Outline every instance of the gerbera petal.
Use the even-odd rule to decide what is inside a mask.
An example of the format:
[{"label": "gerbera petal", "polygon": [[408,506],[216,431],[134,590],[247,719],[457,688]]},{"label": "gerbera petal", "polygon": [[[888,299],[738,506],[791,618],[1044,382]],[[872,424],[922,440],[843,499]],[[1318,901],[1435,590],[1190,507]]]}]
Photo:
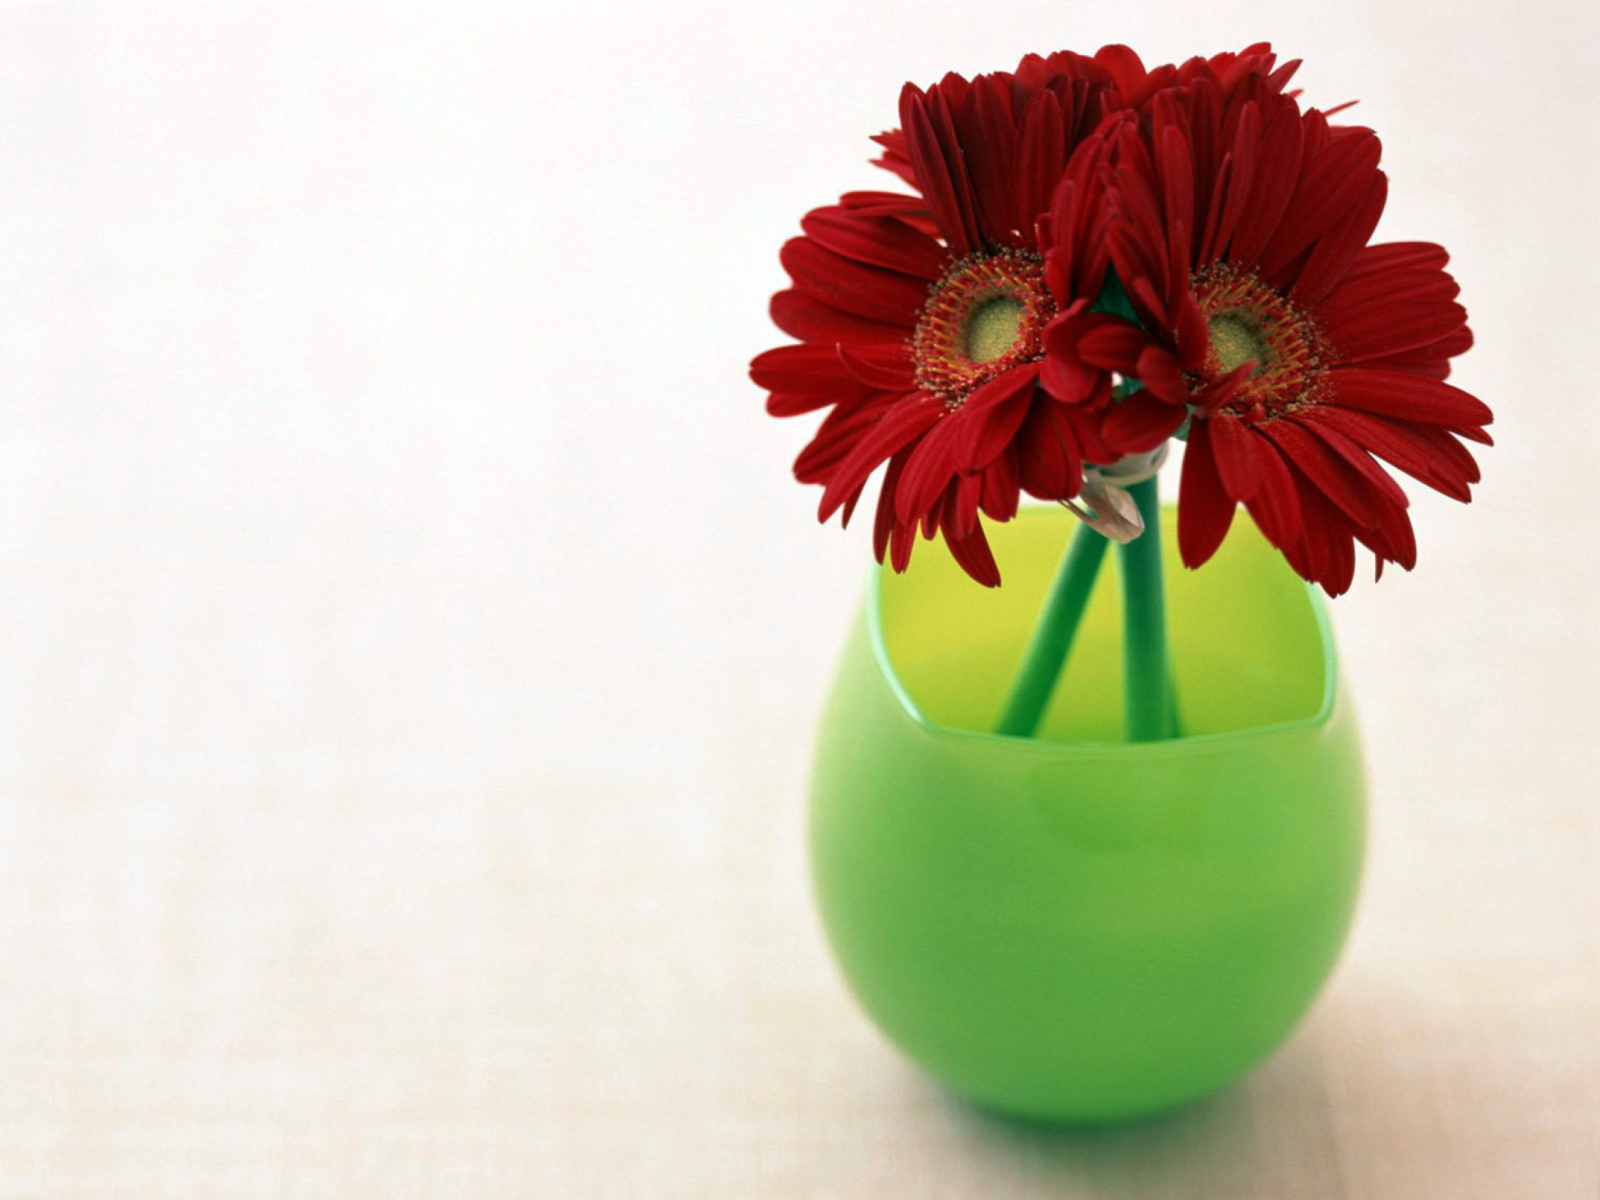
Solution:
[{"label": "gerbera petal", "polygon": [[893,217],[864,215],[844,207],[830,207],[814,210],[801,220],[802,229],[819,244],[842,256],[930,281],[940,277],[949,253],[934,239]]},{"label": "gerbera petal", "polygon": [[1112,408],[1103,425],[1105,440],[1123,454],[1145,453],[1158,447],[1182,425],[1187,415],[1185,407],[1164,402],[1142,389],[1125,398]]},{"label": "gerbera petal", "polygon": [[[1058,348],[1064,339],[1075,334],[1076,355],[1085,363],[1131,375],[1136,373],[1142,353],[1157,346],[1150,335],[1136,325],[1121,318],[1103,314],[1089,313],[1079,323],[1061,326],[1054,337]],[[1047,345],[1052,334],[1047,331]]]},{"label": "gerbera petal", "polygon": [[775,293],[770,304],[770,314],[773,321],[783,332],[804,342],[863,344],[868,343],[894,343],[903,341],[909,333],[906,328],[857,316],[832,307],[796,288]]},{"label": "gerbera petal", "polygon": [[880,564],[884,561],[892,533],[896,525],[895,512],[895,494],[909,451],[902,449],[889,458],[881,484],[875,515],[873,541],[875,557]]},{"label": "gerbera petal", "polygon": [[1470,394],[1447,383],[1402,372],[1341,367],[1330,372],[1329,379],[1334,388],[1335,402],[1342,406],[1402,419],[1436,425],[1478,427],[1492,423],[1493,415],[1486,405]]},{"label": "gerbera petal", "polygon": [[916,541],[916,527],[914,523],[897,523],[892,528],[890,536],[890,565],[895,572],[904,572],[908,567]]},{"label": "gerbera petal", "polygon": [[1241,364],[1225,375],[1213,380],[1191,395],[1189,402],[1195,407],[1206,412],[1214,411],[1237,395],[1240,389],[1249,379],[1255,368],[1253,360]]},{"label": "gerbera petal", "polygon": [[846,388],[831,392],[813,392],[795,393],[773,392],[767,398],[765,406],[767,413],[772,416],[783,418],[801,415],[838,404],[846,404],[871,392],[862,384],[854,384]]},{"label": "gerbera petal", "polygon": [[1016,515],[1020,500],[1020,454],[1018,445],[1014,440],[1004,452],[997,456],[979,476],[970,477],[981,481],[979,504],[985,514],[998,521],[1007,521]]},{"label": "gerbera petal", "polygon": [[[840,197],[839,206],[861,216],[893,216],[911,225],[919,231],[932,236],[937,236],[926,201],[920,196],[869,190],[847,192]],[[915,180],[907,180],[914,186]]]},{"label": "gerbera petal", "polygon": [[1351,210],[1317,241],[1308,259],[1295,278],[1290,293],[1297,304],[1309,308],[1320,302],[1345,275],[1376,227],[1384,208],[1387,195],[1387,179],[1383,172],[1377,171]]},{"label": "gerbera petal", "polygon": [[1041,368],[1041,385],[1053,396],[1063,403],[1076,403],[1092,397],[1106,380],[1106,373],[1100,369],[1090,368],[1061,356],[1053,356],[1046,359]]},{"label": "gerbera petal", "polygon": [[1219,167],[1215,182],[1213,199],[1208,209],[1207,228],[1195,265],[1204,267],[1221,255],[1229,245],[1244,214],[1254,181],[1261,136],[1261,116],[1259,104],[1248,102],[1241,110],[1230,150]]},{"label": "gerbera petal", "polygon": [[1167,238],[1170,260],[1181,265],[1182,275],[1187,277],[1191,250],[1189,237],[1195,223],[1195,163],[1190,154],[1188,140],[1176,126],[1169,124],[1159,132],[1155,145],[1155,163],[1162,190],[1162,201],[1167,223]]},{"label": "gerbera petal", "polygon": [[1186,371],[1197,372],[1202,368],[1210,347],[1210,337],[1206,318],[1190,285],[1186,282],[1174,303],[1172,317],[1177,360],[1180,368]]},{"label": "gerbera petal", "polygon": [[756,384],[771,391],[765,405],[770,415],[782,417],[797,415],[832,405],[857,402],[873,389],[851,375],[840,361],[834,345],[821,343],[799,343],[769,350],[757,356],[751,363],[750,376]]},{"label": "gerbera petal", "polygon": [[1339,596],[1348,590],[1353,580],[1355,560],[1353,538],[1341,513],[1318,489],[1301,475],[1296,478],[1300,485],[1300,499],[1303,515],[1301,544],[1308,560],[1307,569],[1296,566],[1306,578],[1322,586],[1330,596]]},{"label": "gerbera petal", "polygon": [[1302,515],[1299,500],[1299,489],[1294,476],[1275,444],[1257,435],[1257,467],[1262,478],[1256,494],[1246,502],[1247,511],[1269,542],[1282,551],[1294,545],[1301,536]]},{"label": "gerbera petal", "polygon": [[1252,499],[1262,486],[1263,474],[1260,459],[1267,449],[1257,434],[1234,416],[1218,412],[1204,422],[1209,428],[1211,445],[1219,476],[1225,491],[1236,500]]},{"label": "gerbera petal", "polygon": [[962,111],[962,139],[983,213],[984,224],[991,230],[1030,232],[1035,212],[1018,212],[1013,191],[1018,135],[1018,121],[1012,105],[1012,80],[1002,75],[989,75],[975,79],[969,101]]},{"label": "gerbera petal", "polygon": [[[1188,102],[1180,114],[1180,122],[1192,156],[1195,193],[1192,208],[1194,218],[1203,224],[1206,214],[1201,206],[1209,201],[1215,181],[1217,163],[1223,152],[1223,123],[1225,99],[1220,81],[1209,71],[1197,75],[1187,86]],[[1155,98],[1151,109],[1158,107],[1162,98],[1175,93],[1165,92]]]},{"label": "gerbera petal", "polygon": [[1453,301],[1424,297],[1418,299],[1377,302],[1358,312],[1328,320],[1324,327],[1327,338],[1337,350],[1341,361],[1357,362],[1391,356],[1431,345],[1463,327],[1467,319],[1466,309]]},{"label": "gerbera petal", "polygon": [[928,290],[926,282],[901,273],[867,265],[829,250],[808,236],[790,239],[781,250],[780,261],[797,286],[818,300],[838,309],[873,320],[912,327],[927,297]]},{"label": "gerbera petal", "polygon": [[1198,568],[1212,557],[1224,539],[1232,522],[1236,504],[1224,491],[1213,458],[1206,422],[1197,421],[1193,426],[1184,452],[1178,509],[1178,542],[1181,560],[1188,568]]},{"label": "gerbera petal", "polygon": [[1374,414],[1332,406],[1322,406],[1307,415],[1306,422],[1335,429],[1405,473],[1440,492],[1462,502],[1470,502],[1470,485],[1479,480],[1479,470],[1470,453],[1442,429],[1391,421]]},{"label": "gerbera petal", "polygon": [[931,111],[928,96],[911,83],[902,90],[900,106],[901,125],[906,134],[908,154],[914,169],[919,189],[926,198],[934,220],[948,245],[957,256],[965,256],[981,248],[982,239],[972,208],[972,197],[964,174],[955,170],[947,155],[947,142],[953,150],[954,135],[939,119],[937,92]]},{"label": "gerbera petal", "polygon": [[907,152],[906,141],[903,131],[896,129],[875,135],[870,139],[883,147],[885,153],[878,158],[871,160],[873,164],[896,175],[909,185],[916,186],[917,180]]},{"label": "gerbera petal", "polygon": [[796,392],[827,389],[849,384],[851,378],[842,365],[834,348],[830,345],[801,343],[773,348],[756,356],[750,364],[750,377],[757,385],[770,391]]},{"label": "gerbera petal", "polygon": [[938,507],[937,527],[958,537],[967,537],[977,528],[979,515],[979,502],[983,485],[982,475],[957,476],[945,489],[943,501]]},{"label": "gerbera petal", "polygon": [[1031,98],[1023,110],[1014,166],[1015,178],[1015,207],[1019,220],[1030,223],[1050,207],[1053,189],[1061,178],[1065,164],[1066,145],[1061,102],[1051,91],[1040,91]]},{"label": "gerbera petal", "polygon": [[1029,365],[1012,370],[977,389],[966,400],[960,415],[956,460],[963,470],[976,471],[988,466],[1008,445],[1027,416],[1039,374],[1037,366]]},{"label": "gerbera petal", "polygon": [[1351,129],[1348,136],[1334,138],[1306,164],[1286,212],[1255,265],[1263,277],[1273,276],[1356,206],[1367,192],[1381,155],[1381,144],[1371,130]]},{"label": "gerbera petal", "polygon": [[[1276,90],[1282,90],[1292,78],[1302,64],[1303,60],[1295,59],[1283,64],[1273,71],[1269,77],[1269,84]],[[1270,68],[1270,58],[1266,66]]]},{"label": "gerbera petal", "polygon": [[819,506],[819,520],[826,521],[854,490],[858,490],[874,470],[890,456],[923,435],[938,422],[946,410],[940,401],[924,393],[917,393],[902,399],[887,409],[882,418],[855,446],[839,465],[825,490]]},{"label": "gerbera petal", "polygon": [[1137,53],[1124,44],[1113,44],[1100,48],[1093,57],[1095,62],[1107,70],[1115,82],[1123,104],[1132,109],[1141,108],[1157,88],[1166,84],[1174,70],[1171,66],[1158,67],[1153,71],[1147,71]]},{"label": "gerbera petal", "polygon": [[1357,524],[1370,525],[1376,521],[1376,513],[1366,481],[1326,445],[1295,422],[1283,418],[1262,423],[1258,428],[1275,443],[1295,469]]},{"label": "gerbera petal", "polygon": [[1083,479],[1082,466],[1083,452],[1073,424],[1066,414],[1066,406],[1058,402],[1042,400],[1033,404],[1016,441],[1021,487],[1037,498],[1051,500],[1070,498],[1081,490]]},{"label": "gerbera petal", "polygon": [[1462,325],[1438,340],[1409,350],[1360,360],[1359,365],[1368,369],[1383,369],[1423,375],[1442,380],[1450,374],[1450,358],[1462,354],[1473,345],[1474,339],[1471,331],[1466,325]]},{"label": "gerbera petal", "polygon": [[[1105,319],[1101,314],[1087,312],[1087,301],[1080,300],[1049,323],[1044,332],[1045,360],[1042,368],[1041,381],[1046,390],[1065,403],[1083,402],[1098,393],[1106,381],[1106,368],[1086,362],[1080,350],[1080,343],[1086,334],[1097,329]],[[1121,352],[1101,344],[1095,350],[1101,356]],[[1139,333],[1138,340],[1141,347],[1147,337]],[[1129,330],[1137,331],[1135,326],[1122,323]],[[1136,357],[1128,361],[1131,367]]]},{"label": "gerbera petal", "polygon": [[1339,431],[1336,426],[1315,420],[1316,408],[1286,418],[1311,432],[1361,475],[1377,497],[1391,505],[1402,508],[1408,507],[1409,501],[1395,480],[1377,464],[1361,445]]},{"label": "gerbera petal", "polygon": [[896,515],[902,521],[914,521],[930,512],[946,486],[957,473],[958,467],[956,448],[962,429],[962,410],[956,410],[939,421],[922,437],[909,457],[896,492]]},{"label": "gerbera petal", "polygon": [[847,456],[862,436],[880,421],[884,413],[899,397],[892,394],[878,393],[864,403],[836,408],[822,421],[813,437],[794,463],[794,475],[800,483],[827,484],[838,466]]},{"label": "gerbera petal", "polygon": [[1378,519],[1369,527],[1352,527],[1350,531],[1354,538],[1373,552],[1378,559],[1377,568],[1380,573],[1385,560],[1395,563],[1408,571],[1415,567],[1417,551],[1414,532],[1405,506],[1383,503],[1379,507]]},{"label": "gerbera petal", "polygon": [[987,587],[999,587],[1001,582],[1000,573],[982,528],[979,524],[968,537],[953,537],[948,530],[945,534],[945,541],[953,558],[971,578]]},{"label": "gerbera petal", "polygon": [[1052,195],[1048,213],[1037,221],[1042,251],[1045,255],[1047,282],[1057,304],[1065,311],[1078,300],[1099,295],[1109,264],[1109,250],[1103,228],[1109,216],[1101,178],[1121,117],[1108,118],[1104,128],[1078,146],[1068,161],[1065,174]]},{"label": "gerbera petal", "polygon": [[909,392],[915,389],[915,374],[913,361],[905,343],[863,345],[839,345],[835,353],[849,378],[871,387]]},{"label": "gerbera petal", "polygon": [[1303,130],[1298,107],[1291,98],[1285,97],[1263,110],[1263,126],[1260,140],[1255,149],[1254,179],[1248,201],[1242,208],[1232,239],[1223,256],[1226,261],[1254,267],[1269,238],[1274,234],[1293,195],[1302,157]]},{"label": "gerbera petal", "polygon": [[1375,272],[1387,272],[1405,269],[1428,270],[1442,270],[1449,262],[1448,252],[1437,244],[1421,242],[1396,242],[1370,245],[1363,250],[1350,274],[1351,279]]},{"label": "gerbera petal", "polygon": [[1169,307],[1163,294],[1159,293],[1151,279],[1146,276],[1131,280],[1127,289],[1130,298],[1146,317],[1164,326],[1172,323]]},{"label": "gerbera petal", "polygon": [[1397,268],[1390,270],[1367,270],[1359,274],[1347,273],[1345,279],[1312,311],[1324,328],[1331,328],[1376,306],[1423,300],[1445,303],[1455,299],[1460,287],[1446,271],[1434,269]]},{"label": "gerbera petal", "polygon": [[1139,302],[1141,283],[1154,294],[1145,315],[1165,324],[1164,297],[1169,276],[1170,254],[1167,245],[1169,231],[1155,187],[1155,167],[1134,126],[1124,128],[1117,143],[1120,159],[1108,188],[1107,203],[1116,215],[1106,232],[1107,246],[1118,276],[1129,296]]},{"label": "gerbera petal", "polygon": [[1149,345],[1140,354],[1132,374],[1145,385],[1145,390],[1167,404],[1183,406],[1189,398],[1189,385],[1183,374],[1178,361],[1168,350],[1157,345]]}]

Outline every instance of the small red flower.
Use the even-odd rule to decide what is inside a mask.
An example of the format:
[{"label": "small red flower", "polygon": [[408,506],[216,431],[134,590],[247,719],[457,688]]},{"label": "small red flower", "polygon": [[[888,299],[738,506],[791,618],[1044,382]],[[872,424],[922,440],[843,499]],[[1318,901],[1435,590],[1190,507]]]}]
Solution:
[{"label": "small red flower", "polygon": [[1111,261],[1138,323],[1079,305],[1058,315],[1047,331],[1046,385],[1063,397],[1096,395],[1111,373],[1139,380],[1143,387],[1114,406],[1102,430],[1118,453],[1149,450],[1190,423],[1179,501],[1179,551],[1191,568],[1208,561],[1225,536],[1239,502],[1300,574],[1336,596],[1351,585],[1357,540],[1384,562],[1414,566],[1416,549],[1404,494],[1377,458],[1454,498],[1467,501],[1479,470],[1460,438],[1487,443],[1491,411],[1476,398],[1444,382],[1451,360],[1473,342],[1443,248],[1425,243],[1368,244],[1387,198],[1378,138],[1366,128],[1334,126],[1317,110],[1304,112],[1259,65],[1232,74],[1207,64],[1193,67],[1182,85],[1155,92],[1146,119],[1112,118],[1078,154],[1099,156],[1098,185]]}]

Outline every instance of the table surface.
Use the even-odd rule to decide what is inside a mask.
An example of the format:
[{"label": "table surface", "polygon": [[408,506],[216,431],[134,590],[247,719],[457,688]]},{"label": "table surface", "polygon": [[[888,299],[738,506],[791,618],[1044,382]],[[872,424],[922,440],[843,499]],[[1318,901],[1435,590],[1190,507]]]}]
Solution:
[{"label": "table surface", "polygon": [[[1276,23],[1316,102],[1362,96],[1394,177],[1385,234],[1451,244],[1481,342],[1459,374],[1501,417],[1476,504],[1415,496],[1422,565],[1339,600],[1334,619],[1366,733],[1373,788],[1371,857],[1355,935],[1332,983],[1291,1041],[1239,1085],[1176,1116],[1116,1131],[1058,1132],[988,1117],[948,1097],[889,1048],[851,1002],[829,959],[810,901],[803,850],[805,776],[814,721],[865,573],[865,531],[820,529],[786,468],[805,431],[765,418],[742,365],[775,338],[762,313],[799,211],[871,179],[863,136],[890,122],[899,80],[1004,63],[1061,23],[1052,5],[1021,2],[973,27],[964,7],[637,5],[538,15],[529,7],[0,5],[0,955],[0,1197],[969,1197],[1203,1200],[1576,1200],[1600,1189],[1600,830],[1593,775],[1597,666],[1592,497],[1597,159],[1578,122],[1598,24],[1580,5],[1526,3],[1511,28],[1484,12],[1357,0],[1329,19],[1289,13]],[[1153,58],[1215,47],[1185,10],[1148,5]],[[1073,42],[1084,50],[1129,31],[1087,12]],[[1253,10],[1211,5],[1231,43]]]}]

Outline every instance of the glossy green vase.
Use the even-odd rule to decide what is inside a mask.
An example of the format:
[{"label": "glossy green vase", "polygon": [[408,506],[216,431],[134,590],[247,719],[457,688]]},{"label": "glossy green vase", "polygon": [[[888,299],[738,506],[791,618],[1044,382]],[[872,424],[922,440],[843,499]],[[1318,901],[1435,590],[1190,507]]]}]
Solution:
[{"label": "glossy green vase", "polygon": [[1359,739],[1321,602],[1244,520],[1202,571],[1184,571],[1166,546],[1171,651],[1183,738],[1139,745],[1122,742],[1121,627],[1117,572],[1109,559],[1037,740],[987,734],[998,718],[1073,519],[1061,510],[1037,509],[991,530],[1005,585],[994,592],[972,584],[938,548],[924,545],[907,575],[875,572],[863,613],[848,642],[818,737],[810,843],[819,906],[836,956],[859,1001],[892,1042],[955,1091],[983,1105],[1052,1122],[1109,1122],[1168,1110],[1221,1087],[1273,1050],[1304,1013],[1331,970],[1349,927],[1363,858],[1365,794]]}]

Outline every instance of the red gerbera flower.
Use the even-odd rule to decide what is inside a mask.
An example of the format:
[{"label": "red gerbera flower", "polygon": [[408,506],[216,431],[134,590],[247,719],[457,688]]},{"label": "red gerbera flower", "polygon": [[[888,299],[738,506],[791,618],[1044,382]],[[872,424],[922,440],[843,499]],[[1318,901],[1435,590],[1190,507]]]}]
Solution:
[{"label": "red gerbera flower", "polygon": [[1209,71],[1227,89],[1256,74],[1280,90],[1298,64],[1277,67],[1269,46],[1147,70],[1131,49],[1108,45],[1091,58],[1069,52],[1024,58],[1016,70],[966,79],[953,74],[924,92],[908,85],[901,97],[902,128],[880,135],[880,165],[907,181],[918,195],[858,191],[809,214],[781,257],[795,285],[773,298],[773,320],[802,344],[771,350],[752,363],[752,377],[771,392],[767,407],[776,416],[832,408],[796,465],[797,478],[824,486],[819,518],[841,511],[847,523],[871,473],[887,462],[875,523],[875,552],[903,571],[917,536],[942,532],[955,557],[972,576],[991,586],[999,580],[978,516],[1009,520],[1024,490],[1041,499],[1069,499],[1081,490],[1084,460],[1107,462],[1113,455],[1098,435],[1099,416],[1110,402],[1110,382],[1074,392],[1066,404],[1039,387],[1044,328],[1057,313],[1099,295],[1107,264],[1101,208],[1089,193],[1103,150],[1072,156],[1110,112],[1145,105],[1161,88]]},{"label": "red gerbera flower", "polygon": [[[847,522],[871,474],[887,463],[876,512],[874,551],[903,571],[917,536],[942,533],[954,557],[973,578],[993,587],[1000,579],[978,516],[1009,520],[1023,491],[1048,500],[1077,495],[1085,456],[1104,457],[1093,410],[1110,402],[1109,388],[1064,405],[1037,387],[1046,325],[1075,296],[1098,293],[1107,266],[1103,245],[1073,213],[1044,245],[1037,226],[1073,150],[1103,120],[1112,86],[1110,74],[1083,60],[1057,69],[1026,62],[1023,75],[948,76],[925,92],[907,84],[900,101],[901,130],[879,136],[885,166],[913,184],[919,196],[856,192],[803,218],[804,235],[785,244],[781,258],[795,285],[772,298],[774,323],[801,343],[762,353],[752,364],[752,378],[769,391],[768,410],[778,416],[832,408],[795,466],[798,479],[824,485],[819,519],[841,510]],[[1041,250],[1059,241],[1073,266],[1047,276]]]},{"label": "red gerbera flower", "polygon": [[1208,65],[1152,97],[1147,120],[1113,119],[1079,153],[1098,154],[1109,254],[1139,323],[1078,307],[1053,321],[1046,338],[1051,360],[1045,378],[1060,395],[1095,395],[1109,372],[1138,379],[1144,387],[1116,405],[1104,423],[1105,438],[1122,454],[1148,450],[1190,423],[1179,501],[1179,545],[1186,566],[1199,566],[1217,550],[1240,502],[1298,572],[1336,596],[1351,584],[1356,540],[1375,553],[1379,574],[1385,562],[1414,566],[1416,550],[1404,493],[1374,457],[1463,502],[1479,470],[1458,437],[1486,443],[1491,413],[1478,399],[1444,382],[1451,359],[1472,344],[1444,249],[1427,243],[1368,244],[1387,198],[1378,139],[1368,128],[1333,126],[1315,109],[1305,113],[1259,68],[1226,82]]}]

